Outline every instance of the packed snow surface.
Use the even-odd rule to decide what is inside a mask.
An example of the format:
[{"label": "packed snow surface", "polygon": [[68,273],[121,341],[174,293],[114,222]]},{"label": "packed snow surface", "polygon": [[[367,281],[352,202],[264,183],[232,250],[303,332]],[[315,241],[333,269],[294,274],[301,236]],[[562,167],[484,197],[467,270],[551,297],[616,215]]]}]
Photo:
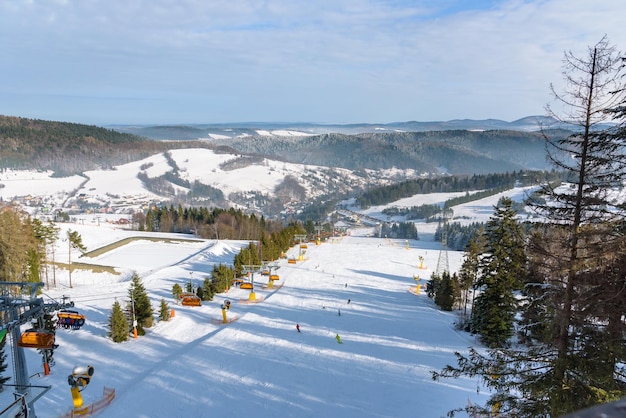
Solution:
[{"label": "packed snow surface", "polygon": [[[72,261],[117,267],[118,274],[74,270],[70,289],[67,269],[55,270],[56,285],[45,290],[44,299],[70,297],[88,321],[80,330],[59,329],[56,334],[55,362],[49,375],[44,375],[41,360],[35,349],[25,349],[32,385],[52,387],[34,404],[38,418],[62,416],[73,408],[67,377],[76,365],[91,365],[96,370],[91,382],[82,392],[85,405],[99,401],[105,387],[115,389],[115,399],[98,415],[104,417],[188,417],[229,416],[284,417],[440,417],[453,408],[486,401],[488,394],[477,379],[432,381],[431,372],[455,362],[454,351],[467,352],[468,347],[478,345],[472,336],[454,329],[459,313],[441,312],[423,292],[417,295],[408,290],[417,283],[424,285],[437,265],[441,245],[431,240],[395,240],[367,237],[370,229],[354,229],[351,235],[329,239],[320,245],[308,242],[306,250],[296,246],[290,249],[286,257],[303,259],[292,265],[285,259],[279,261],[277,289],[265,289],[267,276],[254,274],[256,303],[249,303],[250,290],[234,288],[199,307],[179,306],[170,292],[174,283],[200,285],[216,263],[230,264],[246,241],[197,240],[189,235],[189,241],[168,240],[158,241],[139,239],[93,258],[72,255]],[[116,299],[124,306],[128,300],[129,279],[133,271],[139,273],[157,316],[161,299],[165,299],[175,314],[169,321],[157,322],[145,335],[119,344],[107,338],[110,310]],[[140,233],[90,223],[61,225],[80,233],[88,249]],[[222,324],[221,304],[227,299],[233,303],[226,316],[234,322]],[[451,271],[461,264],[462,253],[448,252]],[[56,253],[60,260],[68,257],[66,244],[60,243]],[[9,389],[1,397],[9,402]]]}]

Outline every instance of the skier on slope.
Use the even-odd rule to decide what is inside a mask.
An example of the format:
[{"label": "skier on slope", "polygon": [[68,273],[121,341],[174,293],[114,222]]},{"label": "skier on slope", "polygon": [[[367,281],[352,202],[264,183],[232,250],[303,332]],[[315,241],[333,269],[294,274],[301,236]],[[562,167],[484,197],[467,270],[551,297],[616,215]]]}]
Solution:
[{"label": "skier on slope", "polygon": [[300,327],[298,323],[296,326],[297,332],[300,332]]}]

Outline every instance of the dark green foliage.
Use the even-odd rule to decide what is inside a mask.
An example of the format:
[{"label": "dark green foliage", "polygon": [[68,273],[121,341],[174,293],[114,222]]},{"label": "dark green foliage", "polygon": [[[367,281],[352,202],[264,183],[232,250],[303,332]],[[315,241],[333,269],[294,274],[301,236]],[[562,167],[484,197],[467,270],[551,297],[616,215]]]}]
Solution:
[{"label": "dark green foliage", "polygon": [[374,205],[383,205],[407,197],[419,194],[450,192],[466,192],[474,190],[481,190],[475,196],[468,194],[464,197],[452,199],[447,203],[447,207],[485,197],[511,188],[517,184],[536,184],[537,175],[533,172],[520,172],[513,172],[509,173],[466,176],[444,176],[433,178],[423,178],[406,181],[387,186],[377,187],[367,191],[357,198],[357,204],[364,208]]},{"label": "dark green foliage", "polygon": [[166,301],[162,298],[160,302],[159,315],[159,320],[162,321],[169,321],[171,316],[171,313],[170,308]]},{"label": "dark green foliage", "polygon": [[331,213],[335,210],[337,201],[340,194],[336,193],[332,195],[325,195],[318,198],[313,201],[307,199],[307,206],[303,208],[301,212],[295,215],[295,219],[305,221],[309,220],[318,221],[323,221]]},{"label": "dark green foliage", "polygon": [[405,216],[407,220],[424,219],[428,221],[439,220],[441,215],[441,207],[436,204],[423,204],[425,205],[414,206],[407,208],[392,207],[383,209],[382,213],[388,216]]},{"label": "dark green foliage", "polygon": [[[208,277],[204,279],[202,287],[203,291],[203,296],[200,298],[204,301],[209,301],[213,300],[214,294],[214,287],[213,287],[211,278],[208,278]],[[229,284],[228,282],[229,286],[230,288],[230,282]]]},{"label": "dark green foliage", "polygon": [[480,335],[483,342],[492,347],[505,345],[513,333],[513,322],[517,309],[517,301],[514,292],[520,289],[526,275],[526,257],[524,251],[524,238],[521,227],[517,223],[515,218],[516,214],[511,208],[512,202],[510,198],[502,198],[486,226],[485,233],[485,252],[479,263],[479,274],[476,284],[480,292],[475,301],[472,317],[472,329]]},{"label": "dark green foliage", "polygon": [[[526,417],[559,417],[601,403],[618,400],[626,394],[626,351],[624,347],[626,300],[623,296],[626,273],[626,242],[624,231],[625,208],[622,194],[614,191],[621,189],[626,175],[626,131],[624,127],[626,95],[623,58],[604,38],[581,59],[566,52],[564,63],[567,90],[554,94],[557,100],[566,104],[570,111],[564,119],[577,128],[566,137],[552,138],[546,135],[548,156],[569,183],[556,188],[557,182],[548,182],[530,202],[542,221],[529,231],[525,254],[528,259],[528,275],[519,277],[524,283],[519,337],[526,346],[502,346],[502,340],[491,334],[487,341],[493,348],[481,353],[471,348],[468,357],[457,353],[457,366],[450,366],[432,374],[435,379],[443,377],[479,376],[494,392],[484,409],[461,408],[472,415],[490,412],[491,406],[497,407],[499,416]],[[500,307],[495,296],[507,292],[515,277],[493,273],[499,271],[509,273],[505,263],[495,270],[487,257],[505,259],[506,253],[494,248],[494,239],[490,238],[486,254],[480,265],[480,283],[486,299],[494,299],[492,304],[474,305],[478,323],[487,323],[485,318]],[[619,123],[602,126],[610,115]],[[506,296],[502,318],[509,316]],[[488,230],[485,235],[498,236],[497,229]],[[486,286],[494,286],[500,292],[487,292]],[[506,244],[509,240],[502,232],[501,239]]]},{"label": "dark green foliage", "polygon": [[457,275],[455,274],[451,276],[449,272],[445,271],[438,277],[431,277],[431,282],[433,282],[433,288],[432,292],[427,290],[428,293],[433,295],[435,303],[443,310],[448,311],[452,311],[455,305],[458,304],[460,297],[460,289]]},{"label": "dark green foliage", "polygon": [[416,240],[419,239],[418,232],[414,222],[394,222],[390,224],[382,223],[380,231],[380,236],[397,239],[412,239]]},{"label": "dark green foliage", "polygon": [[129,329],[130,329],[128,320],[124,312],[121,307],[120,303],[116,300],[113,305],[109,319],[109,326],[108,337],[112,339],[112,341],[117,343],[127,341],[129,337]]},{"label": "dark green foliage", "polygon": [[132,277],[128,295],[127,308],[129,312],[129,317],[133,320],[137,321],[137,331],[138,335],[145,335],[145,328],[151,327],[153,323],[153,311],[147,292],[138,275],[135,272]]},{"label": "dark green foliage", "polygon": [[434,239],[441,242],[444,231],[446,232],[446,244],[451,250],[462,251],[469,245],[471,239],[476,233],[484,228],[484,224],[481,222],[473,222],[470,224],[463,225],[457,222],[446,222],[437,226]]},{"label": "dark green foliage", "polygon": [[528,166],[537,167],[537,162],[543,161],[544,149],[541,135],[535,132],[496,130],[484,131],[448,130],[446,131],[368,133],[349,135],[334,133],[298,138],[293,137],[283,138],[279,137],[231,138],[222,142],[242,153],[270,155],[274,158],[296,163],[306,162],[314,165],[348,168],[353,170],[390,168],[413,169],[418,172],[434,173],[443,166],[453,173],[459,175],[478,172],[482,174],[510,172]]},{"label": "dark green foliage", "polygon": [[177,301],[180,300],[181,296],[181,295],[183,292],[182,287],[180,286],[181,285],[177,283],[173,285],[172,290],[172,294],[173,298]]},{"label": "dark green foliage", "polygon": [[210,288],[211,286],[210,294],[223,293],[230,285],[235,277],[235,270],[232,268],[222,264],[214,265],[212,273],[211,282]]},{"label": "dark green foliage", "polygon": [[256,244],[250,243],[247,248],[242,248],[239,253],[235,256],[234,261],[235,272],[237,277],[241,276],[243,273],[243,266],[258,266],[262,265],[260,257],[259,250]]},{"label": "dark green foliage", "polygon": [[0,167],[22,169],[53,170],[57,177],[68,176],[95,169],[106,168],[139,160],[162,151],[181,148],[219,148],[202,141],[156,141],[99,127],[72,123],[37,120],[23,118],[0,116]]},{"label": "dark green foliage", "polygon": [[474,234],[466,248],[463,262],[459,274],[459,284],[462,295],[463,303],[463,315],[464,327],[468,331],[474,331],[468,317],[468,304],[471,313],[473,309],[475,290],[477,286],[480,273],[480,263],[485,245],[485,240],[484,229],[481,228]]}]

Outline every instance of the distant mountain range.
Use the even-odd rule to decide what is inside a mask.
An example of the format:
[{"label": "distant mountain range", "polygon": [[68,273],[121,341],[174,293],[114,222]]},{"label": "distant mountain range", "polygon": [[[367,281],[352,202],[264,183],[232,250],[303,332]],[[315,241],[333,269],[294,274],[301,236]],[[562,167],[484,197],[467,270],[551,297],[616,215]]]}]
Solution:
[{"label": "distant mountain range", "polygon": [[384,124],[363,124],[343,125],[260,123],[164,126],[118,126],[106,128],[79,124],[0,116],[0,168],[53,170],[57,176],[80,174],[89,170],[104,168],[139,160],[170,149],[191,148],[207,148],[223,153],[264,158],[292,163],[359,170],[399,170],[404,172],[401,178],[411,171],[413,175],[456,174],[464,175],[498,173],[526,170],[543,170],[549,168],[545,158],[544,135],[565,136],[569,131],[554,129],[539,131],[541,127],[554,127],[555,119],[533,116],[509,122],[492,119],[480,121],[462,120],[443,122],[407,122]]},{"label": "distant mountain range", "polygon": [[292,123],[247,122],[243,123],[215,124],[163,125],[111,125],[107,127],[118,131],[160,140],[189,140],[207,138],[231,138],[243,136],[255,136],[270,133],[276,136],[318,135],[322,134],[337,133],[351,135],[366,133],[442,131],[455,130],[509,130],[529,132],[534,132],[548,128],[565,128],[565,126],[559,125],[555,119],[542,116],[529,116],[511,122],[495,119],[478,120],[464,119],[445,121],[438,121],[422,122],[414,121],[379,124],[364,123],[350,124]]}]

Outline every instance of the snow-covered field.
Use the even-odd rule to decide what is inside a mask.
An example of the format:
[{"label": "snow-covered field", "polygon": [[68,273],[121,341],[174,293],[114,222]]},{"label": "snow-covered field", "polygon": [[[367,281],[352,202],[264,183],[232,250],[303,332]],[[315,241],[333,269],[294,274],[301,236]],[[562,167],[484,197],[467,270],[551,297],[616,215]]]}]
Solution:
[{"label": "snow-covered field", "polygon": [[[427,279],[436,266],[439,252],[437,243],[413,241],[397,241],[359,236],[369,230],[353,230],[354,234],[318,245],[309,244],[304,259],[295,265],[280,261],[278,290],[261,289],[265,276],[255,275],[257,299],[265,299],[257,304],[239,303],[249,298],[249,290],[235,288],[200,307],[177,306],[171,296],[172,284],[199,283],[209,274],[214,263],[229,263],[245,242],[217,241],[172,244],[138,241],[92,260],[76,260],[119,267],[120,275],[75,272],[72,276],[73,289],[68,287],[67,271],[56,270],[57,287],[45,290],[45,298],[71,297],[88,321],[81,330],[58,330],[56,340],[59,345],[50,375],[45,376],[36,350],[26,348],[31,385],[53,386],[34,406],[38,417],[57,417],[71,409],[72,403],[67,378],[75,365],[93,365],[95,372],[91,383],[82,393],[86,405],[101,398],[104,387],[115,388],[115,400],[99,415],[105,417],[193,417],[237,415],[311,417],[439,417],[451,408],[471,402],[485,402],[486,394],[477,380],[432,382],[430,372],[454,361],[453,352],[476,344],[473,338],[453,328],[457,314],[441,312],[424,294],[416,295],[408,291],[416,275]],[[176,312],[170,321],[157,323],[146,335],[117,345],[106,338],[108,318],[114,300],[126,301],[130,271],[137,270],[149,292],[156,313],[163,297]],[[109,226],[68,225],[81,233],[86,246],[107,236]],[[227,316],[238,320],[228,325],[213,324],[210,320],[222,318],[220,306],[226,298],[233,303]],[[450,253],[450,264],[457,268],[462,254]],[[418,256],[424,257],[424,269],[418,269]],[[289,256],[297,256],[300,248],[291,248]],[[337,333],[344,344],[336,342]]]}]

